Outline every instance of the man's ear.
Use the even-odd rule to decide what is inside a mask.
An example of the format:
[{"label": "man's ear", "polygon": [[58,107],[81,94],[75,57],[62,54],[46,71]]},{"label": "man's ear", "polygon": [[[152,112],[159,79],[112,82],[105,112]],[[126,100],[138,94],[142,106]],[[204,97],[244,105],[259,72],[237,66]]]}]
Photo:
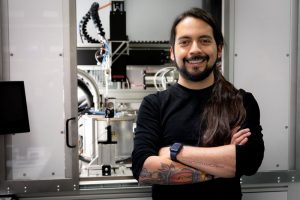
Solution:
[{"label": "man's ear", "polygon": [[219,45],[217,49],[217,55],[218,59],[221,59],[222,55],[222,53],[223,45]]},{"label": "man's ear", "polygon": [[173,47],[170,47],[170,51],[169,49],[170,53],[170,58],[173,62],[175,60],[174,55],[174,51]]}]

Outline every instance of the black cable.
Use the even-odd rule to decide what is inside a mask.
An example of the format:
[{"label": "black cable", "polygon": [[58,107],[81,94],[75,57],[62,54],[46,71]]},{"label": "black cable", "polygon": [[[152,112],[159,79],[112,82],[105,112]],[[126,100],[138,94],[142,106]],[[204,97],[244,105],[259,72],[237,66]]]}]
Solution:
[{"label": "black cable", "polygon": [[90,11],[90,14],[95,26],[98,30],[98,34],[105,38],[105,33],[103,28],[102,25],[98,12],[99,8],[99,4],[96,2],[94,2],[91,7],[89,13]]},{"label": "black cable", "polygon": [[80,36],[82,36],[86,39],[88,43],[99,43],[99,40],[93,38],[88,34],[87,29],[87,24],[88,22],[91,18],[90,12],[88,12],[82,19],[80,22],[79,28],[80,32]]},{"label": "black cable", "polygon": [[91,7],[89,11],[85,15],[80,22],[79,27],[80,32],[80,36],[83,43],[82,35],[85,39],[86,39],[88,43],[100,43],[100,41],[92,37],[88,34],[87,27],[88,22],[92,19],[95,26],[99,35],[105,38],[105,34],[100,18],[98,14],[99,4],[96,2],[94,2]]}]

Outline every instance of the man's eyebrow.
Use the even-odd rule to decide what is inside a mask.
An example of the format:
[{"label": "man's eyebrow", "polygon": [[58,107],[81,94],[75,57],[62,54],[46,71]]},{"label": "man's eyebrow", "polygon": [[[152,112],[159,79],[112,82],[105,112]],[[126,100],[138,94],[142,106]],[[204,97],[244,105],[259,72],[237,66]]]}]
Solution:
[{"label": "man's eyebrow", "polygon": [[182,36],[178,38],[177,39],[177,40],[188,39],[192,38],[188,36]]},{"label": "man's eyebrow", "polygon": [[203,35],[199,37],[200,39],[205,38],[207,38],[212,39],[213,37],[209,35]]},{"label": "man's eyebrow", "polygon": [[[213,37],[209,35],[202,35],[197,38],[199,39],[212,39]],[[191,39],[191,37],[189,36],[182,36],[176,39],[178,40],[187,39]]]}]

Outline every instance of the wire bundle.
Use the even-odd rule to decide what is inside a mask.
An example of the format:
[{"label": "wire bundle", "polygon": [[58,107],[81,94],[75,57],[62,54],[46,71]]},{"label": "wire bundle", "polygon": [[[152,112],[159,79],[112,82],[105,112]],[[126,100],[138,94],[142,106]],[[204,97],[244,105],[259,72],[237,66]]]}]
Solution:
[{"label": "wire bundle", "polygon": [[87,25],[91,18],[97,30],[98,35],[99,33],[100,38],[105,38],[105,34],[99,15],[98,16],[99,4],[96,2],[94,2],[91,7],[90,9],[82,19],[80,22],[79,27],[81,40],[83,44],[83,37],[89,43],[100,43],[100,40],[94,38],[89,35],[87,29]]}]

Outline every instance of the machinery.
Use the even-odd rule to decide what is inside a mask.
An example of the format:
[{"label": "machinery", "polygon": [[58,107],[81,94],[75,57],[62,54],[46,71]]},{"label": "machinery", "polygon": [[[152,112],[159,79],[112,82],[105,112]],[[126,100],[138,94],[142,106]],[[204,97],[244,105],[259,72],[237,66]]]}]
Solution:
[{"label": "machinery", "polygon": [[[80,168],[80,177],[98,177],[103,178],[116,177],[131,177],[131,154],[133,147],[133,139],[135,122],[140,102],[145,95],[161,90],[163,90],[177,81],[177,75],[176,68],[171,65],[169,59],[169,52],[168,41],[161,41],[157,42],[149,41],[129,41],[126,32],[126,14],[123,1],[112,1],[110,15],[110,39],[107,39],[98,13],[100,7],[98,3],[93,3],[90,9],[80,22],[79,27],[80,35],[83,45],[77,49],[78,63],[78,117]],[[95,29],[97,30],[98,38],[93,38],[88,32],[87,25],[92,19]]]}]

